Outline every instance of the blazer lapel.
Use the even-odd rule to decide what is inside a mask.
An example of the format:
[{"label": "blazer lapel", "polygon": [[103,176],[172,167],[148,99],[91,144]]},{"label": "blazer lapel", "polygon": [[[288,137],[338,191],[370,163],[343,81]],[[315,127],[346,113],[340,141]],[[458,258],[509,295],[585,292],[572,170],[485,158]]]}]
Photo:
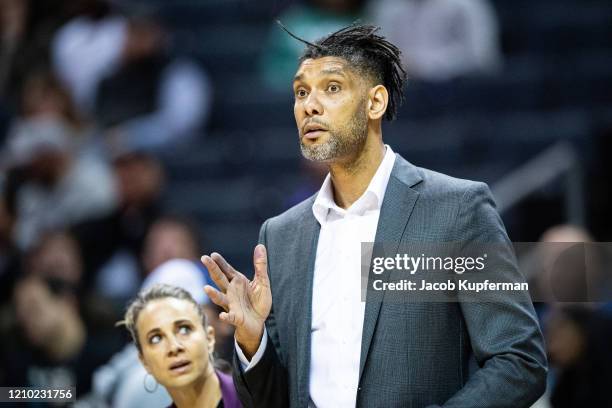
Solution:
[{"label": "blazer lapel", "polygon": [[306,407],[309,399],[309,381],[311,346],[312,295],[314,269],[320,226],[311,210],[311,206],[307,206],[308,210],[304,213],[301,223],[298,254],[295,259],[296,265],[296,273],[295,277],[300,284],[295,286],[294,299],[300,307],[296,309],[298,313],[295,317],[295,322],[297,326],[296,338],[299,406]]},{"label": "blazer lapel", "polygon": [[[410,188],[422,180],[417,168],[398,155],[397,155],[387,187],[381,209],[375,238],[375,242],[385,244],[385,248],[391,248],[396,253],[405,230],[412,211],[420,193]],[[376,299],[371,298],[367,291],[366,303],[363,327],[359,377],[360,381],[365,366],[384,295]],[[388,280],[388,274],[373,275],[371,267],[368,276],[368,286],[375,277],[384,281]]]}]

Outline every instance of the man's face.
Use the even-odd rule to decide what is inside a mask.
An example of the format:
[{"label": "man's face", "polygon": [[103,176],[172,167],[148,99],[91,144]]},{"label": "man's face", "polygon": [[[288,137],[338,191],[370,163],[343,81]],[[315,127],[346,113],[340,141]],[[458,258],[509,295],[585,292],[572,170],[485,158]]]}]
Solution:
[{"label": "man's face", "polygon": [[367,87],[364,79],[359,76],[354,69],[350,68],[348,62],[342,58],[329,56],[315,59],[307,59],[302,62],[296,74],[293,85],[295,99],[294,111],[302,153],[308,160],[330,162],[353,156],[363,148],[367,137],[368,119],[366,113],[366,103]]}]

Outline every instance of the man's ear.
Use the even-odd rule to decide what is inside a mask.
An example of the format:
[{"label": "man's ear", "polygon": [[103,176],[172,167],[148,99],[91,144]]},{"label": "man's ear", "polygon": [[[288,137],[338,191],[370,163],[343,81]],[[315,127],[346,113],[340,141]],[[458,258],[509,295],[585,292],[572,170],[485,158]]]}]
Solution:
[{"label": "man's ear", "polygon": [[384,115],[386,111],[388,105],[388,101],[389,97],[387,89],[382,85],[376,85],[368,91],[368,109],[367,113],[369,119],[374,120],[381,119]]},{"label": "man's ear", "polygon": [[215,341],[215,331],[214,327],[210,325],[206,327],[206,333],[208,344],[208,348],[210,354],[214,351]]}]

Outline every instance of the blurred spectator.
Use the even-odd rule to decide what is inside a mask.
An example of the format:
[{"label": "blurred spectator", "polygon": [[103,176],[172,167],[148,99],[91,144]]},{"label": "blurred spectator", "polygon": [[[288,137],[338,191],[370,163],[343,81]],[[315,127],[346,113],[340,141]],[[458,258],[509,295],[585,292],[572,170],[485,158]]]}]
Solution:
[{"label": "blurred spectator", "polygon": [[35,67],[44,66],[47,62],[47,46],[55,28],[61,24],[62,16],[62,8],[53,0],[0,0],[0,144],[4,143],[11,118],[16,114],[18,96],[25,76]]},{"label": "blurred spectator", "polygon": [[[557,225],[546,230],[538,241],[542,243],[538,249],[538,265],[539,269],[535,277],[535,287],[539,299],[545,299],[550,302],[559,301],[587,301],[587,282],[586,269],[584,265],[577,265],[569,260],[575,260],[580,256],[570,252],[576,243],[586,243],[594,241],[589,233],[582,228],[570,225]],[[581,260],[585,261],[584,255]]]},{"label": "blurred spectator", "polygon": [[[94,258],[105,258],[98,267],[93,285],[95,291],[104,297],[115,300],[122,305],[130,297],[136,294],[143,279],[161,264],[171,259],[185,259],[194,261],[199,258],[199,245],[197,233],[188,222],[175,217],[167,216],[156,218],[156,212],[139,213],[143,206],[149,203],[140,193],[141,187],[135,187],[138,191],[125,202],[120,212],[112,218],[79,226],[77,234],[82,237],[81,242],[86,254]],[[145,195],[150,198],[150,191]],[[144,170],[147,175],[149,170]],[[92,240],[89,238],[100,237]],[[146,183],[138,183],[139,186]]]},{"label": "blurred spectator", "polygon": [[113,338],[96,333],[92,336],[93,330],[83,318],[78,294],[83,272],[81,267],[82,263],[76,242],[64,232],[55,232],[45,237],[37,248],[27,254],[23,278],[16,285],[13,293],[14,309],[14,325],[8,335],[4,333],[3,337],[7,341],[1,351],[2,366],[10,375],[2,380],[6,385],[17,386],[54,387],[66,387],[76,385],[78,394],[89,392],[92,371],[110,357],[118,348],[121,343],[121,337],[115,335]]},{"label": "blurred spectator", "polygon": [[18,254],[12,242],[12,233],[14,222],[14,214],[11,212],[7,198],[2,188],[0,186],[0,304],[9,297],[13,282],[17,275],[18,263]]},{"label": "blurred spectator", "polygon": [[605,384],[610,384],[612,379],[612,350],[608,346],[612,333],[612,320],[595,300],[609,299],[609,275],[608,270],[601,270],[605,266],[602,249],[585,228],[564,224],[551,227],[543,233],[536,253],[534,278],[530,285],[534,288],[533,296],[538,299],[545,299],[549,302],[536,304],[542,321],[550,363],[549,388],[539,403],[543,406],[562,407],[605,406],[610,399]]},{"label": "blurred spectator", "polygon": [[100,157],[104,156],[105,151],[96,139],[96,131],[93,126],[76,107],[67,89],[47,67],[31,69],[24,77],[19,100],[19,114],[23,119],[50,118],[60,123],[68,130],[70,143],[78,154],[92,154]]},{"label": "blurred spectator", "polygon": [[[173,235],[170,228],[170,241],[177,239],[178,241],[169,243],[166,232],[157,233],[161,221],[154,218],[157,213],[147,211],[149,205],[153,205],[157,199],[161,189],[163,176],[157,162],[145,156],[128,155],[121,158],[115,164],[118,175],[123,206],[113,222],[117,227],[115,233],[107,236],[107,244],[113,247],[113,254],[101,267],[96,277],[95,287],[97,291],[107,297],[124,300],[134,295],[138,289],[143,276],[147,276],[152,270],[164,261],[175,258],[197,259],[197,243],[191,241],[191,235],[183,240],[184,235],[178,234]],[[147,263],[147,256],[156,256],[160,261],[154,264]],[[158,255],[148,255],[151,246],[160,251]],[[140,260],[141,252],[144,254]],[[96,246],[96,242],[91,243]]]},{"label": "blurred spectator", "polygon": [[[145,279],[151,272],[165,262],[172,259],[182,259],[196,261],[200,258],[198,233],[189,222],[173,216],[163,216],[152,223],[146,234],[140,259],[132,252],[124,248],[118,248],[111,258],[100,270],[96,278],[95,287],[98,292],[108,297],[120,299],[124,299],[135,294],[143,275]],[[142,264],[142,273],[139,271]]]},{"label": "blurred spectator", "polygon": [[121,199],[121,206],[127,211],[136,211],[149,206],[157,201],[163,189],[165,180],[164,170],[160,163],[151,156],[144,154],[135,154],[123,155],[113,161],[114,167],[119,186],[119,190]]},{"label": "blurred spectator", "polygon": [[606,246],[596,243],[588,231],[581,227],[570,225],[557,225],[546,230],[540,239],[540,243],[535,253],[536,257],[532,262],[533,271],[532,294],[537,300],[552,302],[594,302],[609,301],[612,290],[612,277],[609,272],[610,253]]},{"label": "blurred spectator", "polygon": [[20,105],[20,112],[21,116],[26,118],[39,117],[53,117],[61,120],[77,134],[87,128],[86,123],[73,102],[69,93],[66,89],[59,81],[54,74],[45,68],[31,69],[26,76],[21,90]]},{"label": "blurred spectator", "polygon": [[29,255],[25,261],[25,267],[29,274],[53,281],[58,281],[72,292],[77,293],[83,277],[83,267],[78,245],[74,238],[67,233],[59,232],[54,232],[44,235],[37,246],[30,251]]},{"label": "blurred spectator", "polygon": [[157,284],[172,284],[187,290],[198,303],[203,304],[208,303],[208,299],[203,289],[204,285],[207,283],[203,267],[200,267],[198,261],[179,258],[174,258],[164,262],[151,271],[144,281],[140,289],[145,289]]},{"label": "blurred spectator", "polygon": [[63,386],[69,386],[77,383],[76,373],[78,357],[82,352],[86,336],[85,326],[79,315],[75,294],[63,284],[67,283],[59,279],[45,278],[38,276],[30,276],[17,284],[14,294],[16,318],[24,336],[27,349],[22,351],[20,357],[25,357],[21,363],[23,373],[15,372],[17,378],[21,377],[20,384],[27,384],[31,386],[60,386],[59,382],[63,382]]},{"label": "blurred spectator", "polygon": [[186,221],[177,217],[166,216],[157,220],[151,227],[146,237],[142,255],[142,261],[145,271],[145,275],[149,275],[153,270],[165,262],[172,259],[184,259],[194,261],[199,260],[200,255],[198,234],[193,225]]},{"label": "blurred spectator", "polygon": [[593,242],[593,238],[589,232],[582,227],[566,224],[554,226],[546,230],[542,235],[540,239],[541,242],[549,242],[572,243],[582,242],[584,243]]},{"label": "blurred spectator", "polygon": [[[352,23],[361,17],[365,0],[306,0],[290,7],[277,18],[293,33],[306,41],[313,41]],[[279,91],[290,91],[293,77],[297,68],[297,60],[303,49],[303,44],[287,35],[278,25],[274,24],[271,28],[269,38],[260,62],[262,78],[266,86]]]},{"label": "blurred spectator", "polygon": [[2,170],[7,171],[7,183],[10,187],[9,196],[15,216],[13,235],[16,245],[22,249],[31,247],[45,230],[68,227],[89,218],[109,214],[117,205],[116,183],[110,168],[91,143],[92,128],[84,121],[72,102],[68,93],[48,70],[34,69],[26,76],[21,91],[19,109],[20,116],[13,121],[3,153]]},{"label": "blurred spectator", "polygon": [[27,3],[23,0],[0,0],[0,95],[4,94],[13,59],[19,47],[26,28],[27,8]]},{"label": "blurred spectator", "polygon": [[418,79],[432,81],[442,81],[473,74],[491,73],[500,68],[502,59],[499,45],[497,20],[493,9],[487,0],[383,0],[372,3],[374,19],[382,28],[388,39],[399,47],[403,55],[403,60],[409,76]]},{"label": "blurred spectator", "polygon": [[[131,342],[121,351],[113,356],[109,362],[95,372],[93,379],[93,394],[88,400],[96,401],[98,405],[120,408],[163,407],[171,404],[171,400],[163,386],[158,388],[153,392],[147,391],[144,386],[146,371],[139,360],[137,348]],[[199,304],[209,303],[202,289],[206,282],[203,271],[192,261],[184,259],[170,259],[152,270],[140,288],[145,289],[155,284],[164,283],[180,287],[189,292]]]},{"label": "blurred spectator", "polygon": [[113,213],[107,216],[88,220],[76,226],[73,230],[79,241],[88,270],[95,271],[85,285],[96,290],[101,296],[115,300],[123,307],[124,302],[137,291],[142,279],[140,256],[148,229],[157,218],[159,213],[159,198],[165,182],[165,174],[159,162],[150,156],[142,154],[129,154],[117,158],[113,163],[115,175],[118,184],[119,206]]},{"label": "blurred spectator", "polygon": [[24,176],[23,183],[16,192],[16,220],[14,233],[15,241],[21,249],[31,247],[45,230],[66,227],[89,218],[109,213],[117,206],[117,194],[115,181],[110,169],[105,162],[96,156],[76,149],[74,128],[62,119],[54,115],[42,114],[17,120],[10,132],[6,150],[4,164],[9,163],[11,167],[22,169]]},{"label": "blurred spectator", "polygon": [[58,2],[54,0],[0,0],[0,100],[5,96],[15,97],[21,83],[24,74],[35,66],[44,66],[47,61],[48,44],[54,30],[61,24],[63,16],[63,6],[58,7]]},{"label": "blurred spectator", "polygon": [[92,112],[96,89],[100,80],[117,69],[120,63],[123,45],[127,36],[127,23],[124,17],[112,14],[110,6],[105,1],[91,0],[76,0],[74,6],[71,11],[74,16],[58,30],[51,44],[52,60],[59,76],[68,86],[76,103],[88,112]]},{"label": "blurred spectator", "polygon": [[160,25],[149,19],[139,18],[129,18],[112,13],[109,7],[104,8],[105,2],[96,0],[79,0],[84,4],[79,14],[59,30],[53,41],[52,52],[55,69],[62,80],[69,86],[76,101],[90,112],[94,113],[100,125],[108,131],[108,143],[114,154],[144,150],[160,152],[191,135],[204,123],[210,107],[211,91],[209,82],[203,71],[191,60],[170,57],[164,43],[166,35]]},{"label": "blurred spectator", "polygon": [[554,309],[548,322],[546,335],[549,360],[556,373],[556,379],[551,398],[551,404],[553,408],[598,407],[610,406],[610,384],[612,384],[612,350],[609,345],[612,337],[612,318],[602,312],[579,306],[567,306]]}]

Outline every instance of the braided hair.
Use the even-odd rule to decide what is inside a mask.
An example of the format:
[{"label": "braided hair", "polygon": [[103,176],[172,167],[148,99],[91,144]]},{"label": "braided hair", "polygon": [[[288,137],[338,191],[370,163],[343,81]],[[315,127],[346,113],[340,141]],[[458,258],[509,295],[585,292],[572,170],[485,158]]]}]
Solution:
[{"label": "braided hair", "polygon": [[382,84],[387,89],[389,96],[388,106],[384,118],[390,121],[396,118],[397,111],[403,100],[403,90],[406,79],[406,73],[401,62],[401,53],[399,49],[385,38],[377,33],[381,28],[371,25],[354,24],[332,33],[314,42],[310,42],[300,38],[293,34],[281,23],[277,22],[289,35],[306,45],[299,59],[300,64],[307,59],[315,59],[330,56],[343,58],[361,74],[367,77],[376,84]]}]

